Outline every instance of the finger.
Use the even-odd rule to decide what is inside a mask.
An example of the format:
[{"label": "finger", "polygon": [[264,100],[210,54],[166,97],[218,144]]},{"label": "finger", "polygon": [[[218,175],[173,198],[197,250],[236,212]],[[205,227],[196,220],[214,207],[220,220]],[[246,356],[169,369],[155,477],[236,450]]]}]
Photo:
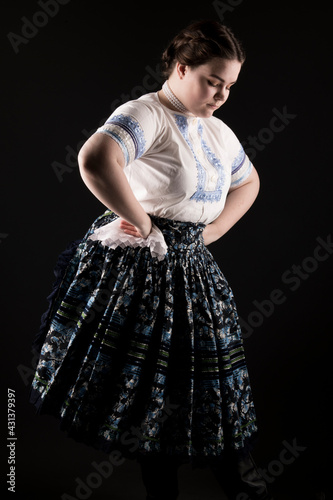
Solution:
[{"label": "finger", "polygon": [[124,220],[121,220],[120,224],[120,228],[127,234],[133,235],[133,236],[142,238],[142,236],[136,227],[132,224]]},{"label": "finger", "polygon": [[127,234],[132,235],[136,237],[142,237],[140,233],[135,229],[123,229],[123,232]]},{"label": "finger", "polygon": [[123,231],[128,234],[130,234],[137,235],[138,233],[138,231],[134,229],[126,228],[124,228]]},{"label": "finger", "polygon": [[120,228],[123,229],[127,229],[136,231],[137,230],[135,226],[125,221],[124,221],[120,223]]}]

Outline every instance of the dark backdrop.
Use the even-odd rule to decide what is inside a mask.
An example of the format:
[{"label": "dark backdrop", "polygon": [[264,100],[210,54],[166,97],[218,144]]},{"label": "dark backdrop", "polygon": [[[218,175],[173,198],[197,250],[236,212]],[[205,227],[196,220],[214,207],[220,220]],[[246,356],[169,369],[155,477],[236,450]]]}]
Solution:
[{"label": "dark backdrop", "polygon": [[[234,290],[244,330],[245,344],[261,432],[255,456],[278,499],[314,499],[316,490],[327,488],[331,428],[328,404],[332,391],[329,340],[331,333],[332,224],[331,147],[331,73],[330,12],[327,2],[280,2],[229,0],[217,2],[117,2],[62,0],[7,2],[2,11],[2,121],[2,160],[0,250],[2,269],[2,386],[3,408],[2,446],[5,458],[1,482],[9,471],[6,423],[7,388],[16,391],[16,495],[7,491],[8,498],[59,499],[130,499],[144,498],[138,467],[132,460],[116,467],[106,479],[93,466],[107,460],[107,456],[65,437],[52,417],[37,417],[27,400],[35,361],[29,349],[53,281],[52,269],[58,255],[70,241],[81,237],[104,208],[90,193],[80,179],[75,158],[80,145],[120,103],[160,88],[161,80],[157,72],[161,51],[178,30],[193,20],[210,18],[226,22],[244,42],[248,59],[228,102],[217,114],[233,129],[246,148],[261,177],[261,192],[253,208],[232,231],[210,248]],[[180,472],[182,499],[222,499],[217,484],[208,471],[195,471],[184,465]]]}]

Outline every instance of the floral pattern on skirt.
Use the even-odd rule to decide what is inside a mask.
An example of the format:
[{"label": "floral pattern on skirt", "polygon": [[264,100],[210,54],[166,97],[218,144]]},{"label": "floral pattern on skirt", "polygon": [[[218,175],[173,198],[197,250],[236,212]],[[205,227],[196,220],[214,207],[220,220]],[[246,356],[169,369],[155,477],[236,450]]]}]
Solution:
[{"label": "floral pattern on skirt", "polygon": [[238,318],[232,291],[213,257],[204,244],[202,234],[205,224],[176,221],[150,216],[164,235],[168,250],[163,261],[152,257],[148,247],[131,247],[111,249],[88,239],[93,231],[119,217],[107,210],[93,224],[81,242],[72,245],[71,257],[63,268],[62,278],[51,295],[49,311],[44,315],[44,325],[39,335],[40,357],[32,385],[31,402],[42,412],[60,417],[61,426],[71,437],[106,451],[117,449],[132,457],[148,453],[168,453],[184,459],[208,459],[222,456],[225,450],[243,451],[257,433],[256,418]]}]

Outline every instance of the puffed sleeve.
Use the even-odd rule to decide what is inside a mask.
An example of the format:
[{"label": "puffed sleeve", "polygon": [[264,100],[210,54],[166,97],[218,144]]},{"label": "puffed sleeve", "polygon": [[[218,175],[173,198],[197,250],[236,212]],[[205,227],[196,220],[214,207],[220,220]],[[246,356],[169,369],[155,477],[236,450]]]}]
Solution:
[{"label": "puffed sleeve", "polygon": [[126,103],[117,108],[107,120],[104,125],[98,128],[96,133],[102,133],[108,135],[117,142],[121,148],[124,155],[125,166],[144,155],[144,154],[151,146],[154,141],[156,133],[156,125],[154,128],[154,114],[152,109],[144,103],[139,100],[135,100]]},{"label": "puffed sleeve", "polygon": [[230,130],[229,142],[228,147],[229,145],[229,155],[231,159],[231,183],[230,187],[234,187],[237,186],[246,180],[246,179],[250,174],[252,170],[252,164],[249,158],[245,152],[243,147],[238,139],[234,133]]}]

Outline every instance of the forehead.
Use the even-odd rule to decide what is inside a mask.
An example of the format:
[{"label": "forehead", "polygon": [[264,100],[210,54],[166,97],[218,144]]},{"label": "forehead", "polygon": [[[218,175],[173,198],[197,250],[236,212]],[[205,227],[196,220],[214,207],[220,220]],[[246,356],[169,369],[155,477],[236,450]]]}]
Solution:
[{"label": "forehead", "polygon": [[241,63],[236,60],[229,60],[221,58],[214,58],[206,63],[194,68],[199,72],[208,76],[214,75],[225,81],[233,81],[237,80],[241,67]]}]

